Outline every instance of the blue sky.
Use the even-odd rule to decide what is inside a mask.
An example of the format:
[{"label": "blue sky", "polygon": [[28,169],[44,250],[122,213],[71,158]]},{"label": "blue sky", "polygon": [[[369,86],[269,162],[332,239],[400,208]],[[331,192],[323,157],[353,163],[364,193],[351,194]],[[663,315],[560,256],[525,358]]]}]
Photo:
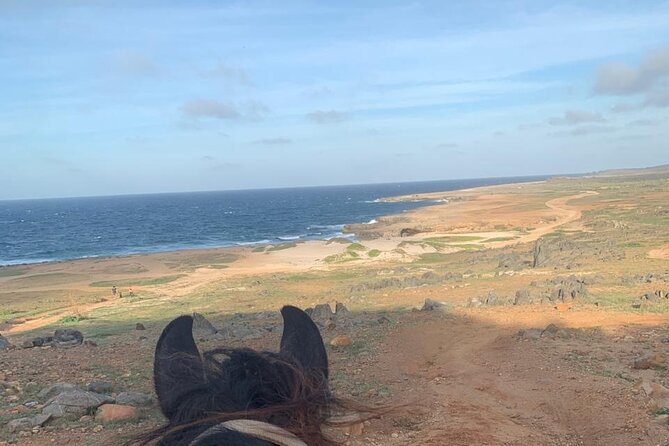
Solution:
[{"label": "blue sky", "polygon": [[542,1],[448,2],[296,2],[152,1],[132,2],[0,0],[0,199],[384,182],[578,172],[669,163],[669,2],[546,2]]}]

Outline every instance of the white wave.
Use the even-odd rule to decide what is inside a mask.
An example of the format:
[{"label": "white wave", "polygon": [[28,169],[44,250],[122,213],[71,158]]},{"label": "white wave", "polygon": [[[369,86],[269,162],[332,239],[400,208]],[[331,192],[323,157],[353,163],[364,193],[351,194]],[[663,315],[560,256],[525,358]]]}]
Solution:
[{"label": "white wave", "polygon": [[368,222],[364,224],[369,225],[370,225],[378,223],[378,220],[374,219],[372,219]]},{"label": "white wave", "polygon": [[280,240],[285,241],[287,241],[297,240],[303,237],[300,235],[296,235],[298,236],[284,236],[276,237]]}]

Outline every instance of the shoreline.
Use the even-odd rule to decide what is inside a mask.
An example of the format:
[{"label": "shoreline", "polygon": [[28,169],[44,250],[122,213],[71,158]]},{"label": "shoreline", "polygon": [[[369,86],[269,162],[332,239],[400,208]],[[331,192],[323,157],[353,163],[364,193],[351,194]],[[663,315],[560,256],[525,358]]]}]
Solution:
[{"label": "shoreline", "polygon": [[173,249],[169,248],[163,250],[159,249],[118,254],[103,254],[69,258],[26,261],[18,260],[11,263],[0,263],[0,272],[14,268],[31,267],[42,265],[50,265],[84,261],[89,260],[93,261],[130,258],[140,256],[161,255],[177,253],[189,253],[215,251],[223,250],[228,251],[251,249],[262,247],[272,247],[293,244],[301,244],[311,242],[327,242],[342,238],[349,239],[353,243],[358,241],[358,236],[353,228],[363,228],[369,226],[383,225],[384,221],[397,217],[406,216],[429,207],[449,204],[446,200],[431,197],[447,194],[469,193],[489,189],[522,185],[540,184],[553,177],[544,180],[506,183],[443,191],[385,197],[381,197],[374,201],[392,203],[402,202],[417,203],[424,202],[425,204],[405,211],[399,214],[390,214],[380,215],[367,222],[357,223],[345,223],[340,225],[340,232],[335,235],[324,238],[299,238],[288,240],[280,240],[275,242],[262,240],[255,242],[234,242],[228,245],[208,246],[204,245]]}]

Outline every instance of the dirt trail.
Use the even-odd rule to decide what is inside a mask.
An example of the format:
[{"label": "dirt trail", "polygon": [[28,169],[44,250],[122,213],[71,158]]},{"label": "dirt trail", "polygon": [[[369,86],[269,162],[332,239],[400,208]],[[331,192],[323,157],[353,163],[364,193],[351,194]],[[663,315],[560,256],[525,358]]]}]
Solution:
[{"label": "dirt trail", "polygon": [[547,207],[555,211],[559,214],[557,220],[549,224],[544,225],[530,232],[529,234],[523,235],[511,241],[494,242],[486,245],[491,248],[499,248],[520,243],[528,243],[533,242],[545,235],[552,232],[559,227],[576,221],[581,219],[582,215],[581,209],[567,204],[570,201],[594,195],[598,195],[597,191],[586,191],[582,193],[565,197],[561,197],[550,200],[545,203]]},{"label": "dirt trail", "polygon": [[404,398],[426,406],[425,417],[411,444],[434,445],[564,445],[647,445],[664,444],[669,438],[667,431],[648,429],[649,414],[639,408],[643,405],[630,390],[630,384],[622,380],[608,379],[570,367],[562,358],[574,349],[568,342],[558,340],[520,341],[516,336],[517,328],[506,328],[465,318],[450,318],[405,328],[387,340],[382,358],[382,368],[396,374],[396,381],[408,380],[414,385]]}]

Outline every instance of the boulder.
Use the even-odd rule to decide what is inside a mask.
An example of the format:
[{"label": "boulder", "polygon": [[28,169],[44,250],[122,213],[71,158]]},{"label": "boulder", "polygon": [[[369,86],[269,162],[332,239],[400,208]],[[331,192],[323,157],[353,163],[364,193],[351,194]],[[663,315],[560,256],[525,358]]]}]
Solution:
[{"label": "boulder", "polygon": [[64,417],[77,419],[81,416],[91,414],[95,409],[103,404],[109,403],[113,403],[114,399],[108,396],[78,389],[61,393],[47,401],[42,411],[43,415],[50,415],[56,418]]},{"label": "boulder", "polygon": [[516,291],[514,300],[513,304],[516,305],[532,304],[532,299],[530,294],[529,291],[525,289],[521,289],[521,290]]},{"label": "boulder", "polygon": [[139,407],[149,406],[153,404],[153,400],[152,396],[144,393],[138,392],[134,392],[131,391],[127,392],[122,392],[117,395],[116,400],[116,404],[123,405]]},{"label": "boulder", "polygon": [[635,369],[653,369],[657,368],[666,367],[667,363],[667,354],[657,352],[643,355],[640,357],[634,360],[633,367]]},{"label": "boulder", "polygon": [[103,404],[98,409],[95,418],[98,422],[107,423],[125,421],[129,421],[137,419],[139,415],[139,410],[135,407],[130,405],[112,404]]},{"label": "boulder", "polygon": [[343,303],[337,302],[335,308],[335,315],[338,317],[345,317],[349,315],[350,313],[346,306]]},{"label": "boulder", "polygon": [[193,313],[193,335],[196,340],[203,339],[207,339],[212,337],[219,333],[219,330],[205,317],[199,313]]},{"label": "boulder", "polygon": [[6,350],[11,348],[12,346],[10,342],[4,337],[1,334],[0,336],[0,350]]},{"label": "boulder", "polygon": [[446,304],[427,298],[429,299],[426,299],[421,309],[421,311],[432,311],[440,309],[446,306],[444,305]]},{"label": "boulder", "polygon": [[109,382],[105,381],[92,381],[86,386],[86,390],[96,393],[101,394],[110,394],[113,389],[113,384]]},{"label": "boulder", "polygon": [[32,428],[39,427],[43,426],[50,418],[51,420],[51,415],[38,414],[34,416],[21,418],[12,420],[7,423],[7,428],[10,433],[25,430],[31,430]]},{"label": "boulder", "polygon": [[329,304],[317,304],[313,309],[309,309],[305,310],[309,315],[312,319],[317,320],[323,321],[332,318],[334,314]]},{"label": "boulder", "polygon": [[136,323],[135,330],[141,331],[146,329],[144,325],[145,324],[140,323]]},{"label": "boulder", "polygon": [[78,344],[82,344],[84,339],[83,335],[79,330],[71,329],[60,329],[56,330],[53,337],[55,342],[59,344],[72,345]]},{"label": "boulder", "polygon": [[59,394],[67,391],[71,391],[78,390],[78,387],[72,384],[68,383],[57,383],[52,385],[41,390],[37,395],[39,400],[44,401],[51,399]]},{"label": "boulder", "polygon": [[520,330],[518,333],[518,337],[524,340],[537,340],[541,339],[543,332],[543,330],[535,328],[529,328],[531,329]]},{"label": "boulder", "polygon": [[330,345],[334,347],[345,347],[349,346],[353,343],[352,339],[348,336],[344,335],[334,337],[330,342]]}]

